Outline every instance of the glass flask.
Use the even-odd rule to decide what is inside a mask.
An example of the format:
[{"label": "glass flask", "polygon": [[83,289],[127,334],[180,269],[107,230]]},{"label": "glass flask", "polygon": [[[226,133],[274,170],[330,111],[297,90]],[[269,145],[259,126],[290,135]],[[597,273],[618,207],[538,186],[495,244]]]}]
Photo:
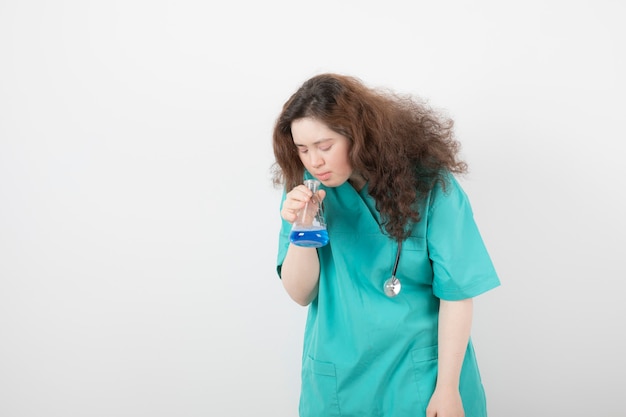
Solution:
[{"label": "glass flask", "polygon": [[320,185],[320,181],[313,179],[304,180],[304,185],[313,193],[312,197],[298,214],[297,218],[293,224],[290,234],[290,240],[294,245],[306,247],[312,247],[316,248],[326,245],[329,240],[322,204],[317,195]]}]

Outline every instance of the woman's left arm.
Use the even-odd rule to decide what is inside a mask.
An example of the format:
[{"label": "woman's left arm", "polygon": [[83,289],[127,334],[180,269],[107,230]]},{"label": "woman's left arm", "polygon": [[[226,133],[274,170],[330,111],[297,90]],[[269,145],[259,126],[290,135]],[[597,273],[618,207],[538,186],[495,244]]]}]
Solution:
[{"label": "woman's left arm", "polygon": [[439,317],[438,354],[438,370],[436,386],[427,408],[427,417],[464,417],[464,411],[459,389],[460,374],[469,340],[471,328],[473,311],[473,300],[470,298],[458,301],[440,301]]}]

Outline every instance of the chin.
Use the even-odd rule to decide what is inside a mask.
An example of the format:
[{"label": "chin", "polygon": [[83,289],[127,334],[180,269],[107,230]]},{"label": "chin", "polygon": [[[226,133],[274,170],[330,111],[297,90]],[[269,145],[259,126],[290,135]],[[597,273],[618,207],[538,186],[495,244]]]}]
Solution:
[{"label": "chin", "polygon": [[345,180],[336,180],[330,179],[326,181],[319,181],[326,187],[334,188],[342,185],[347,181]]}]

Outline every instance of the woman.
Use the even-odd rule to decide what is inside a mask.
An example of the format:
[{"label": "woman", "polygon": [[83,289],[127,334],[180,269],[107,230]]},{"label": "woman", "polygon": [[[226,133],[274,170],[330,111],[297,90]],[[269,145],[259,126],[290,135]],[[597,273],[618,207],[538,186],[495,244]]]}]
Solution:
[{"label": "woman", "polygon": [[[466,164],[458,158],[459,143],[453,137],[453,124],[413,98],[367,87],[357,78],[336,74],[321,74],[306,81],[285,104],[273,131],[273,145],[276,161],[274,183],[285,188],[280,210],[283,221],[279,241],[277,271],[288,294],[299,304],[309,307],[304,338],[300,416],[382,416],[473,417],[486,416],[485,396],[470,337],[472,314],[472,298],[499,285],[499,280],[472,216],[469,201],[453,175],[467,172]],[[313,194],[302,183],[305,178],[317,178],[323,185],[316,198],[323,200],[330,242],[319,248],[302,247],[289,243],[289,232],[298,212]],[[385,291],[384,283],[393,273],[400,281],[400,293]]]}]

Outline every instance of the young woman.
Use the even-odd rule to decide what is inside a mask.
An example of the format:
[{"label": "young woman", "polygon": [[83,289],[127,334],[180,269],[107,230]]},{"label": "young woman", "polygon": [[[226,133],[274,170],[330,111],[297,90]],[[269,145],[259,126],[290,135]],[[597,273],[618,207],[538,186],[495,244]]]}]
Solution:
[{"label": "young woman", "polygon": [[[414,98],[368,87],[357,78],[336,74],[321,74],[306,81],[285,103],[273,131],[273,145],[276,161],[274,183],[285,188],[280,210],[283,221],[279,239],[277,271],[290,298],[309,308],[304,338],[300,416],[486,417],[486,400],[471,340],[472,298],[499,285],[499,280],[472,215],[470,204],[454,175],[466,172],[466,164],[458,158],[459,143],[453,137],[453,124]],[[315,198],[323,200],[329,243],[317,249],[290,244],[289,233],[298,213],[313,196],[302,180],[315,177],[322,185]],[[392,274],[400,281],[391,289],[384,284]]]}]

